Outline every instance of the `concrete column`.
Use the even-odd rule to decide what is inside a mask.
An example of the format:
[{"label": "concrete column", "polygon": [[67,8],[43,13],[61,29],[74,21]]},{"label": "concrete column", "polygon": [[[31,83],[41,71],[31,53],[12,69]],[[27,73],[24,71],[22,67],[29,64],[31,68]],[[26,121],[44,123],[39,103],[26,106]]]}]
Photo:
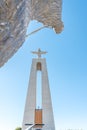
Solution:
[{"label": "concrete column", "polygon": [[50,91],[49,84],[48,76],[47,72],[46,61],[47,60],[43,59],[42,68],[42,102],[43,116],[43,124],[45,124],[43,128],[43,130],[55,130],[54,120],[53,113],[52,104]]},{"label": "concrete column", "polygon": [[28,127],[30,126],[27,124],[34,124],[34,117],[36,105],[36,64],[35,60],[32,60],[32,62],[30,76],[28,88],[26,101],[24,113],[23,122],[22,130],[24,130]]}]

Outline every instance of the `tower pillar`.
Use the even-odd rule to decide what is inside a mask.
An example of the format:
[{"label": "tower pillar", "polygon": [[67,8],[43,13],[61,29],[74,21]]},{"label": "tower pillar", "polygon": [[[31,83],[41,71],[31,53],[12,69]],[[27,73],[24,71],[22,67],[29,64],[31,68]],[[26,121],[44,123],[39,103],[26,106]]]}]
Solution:
[{"label": "tower pillar", "polygon": [[[48,75],[47,71],[46,60],[45,58],[41,58],[41,54],[45,54],[47,52],[42,52],[39,48],[38,52],[33,52],[33,53],[38,55],[38,58],[34,58],[32,61],[31,69],[30,73],[30,77],[29,82],[27,96],[26,101],[24,114],[23,121],[22,130],[30,130],[28,129],[33,130],[55,130],[54,120],[53,113],[51,98],[50,90],[49,85]],[[41,83],[42,97],[41,96],[42,100],[42,108],[39,109],[39,107],[37,110],[36,105],[37,104],[36,100],[37,82],[37,72],[38,70],[41,71],[41,78],[42,76],[41,81],[42,79]]]}]

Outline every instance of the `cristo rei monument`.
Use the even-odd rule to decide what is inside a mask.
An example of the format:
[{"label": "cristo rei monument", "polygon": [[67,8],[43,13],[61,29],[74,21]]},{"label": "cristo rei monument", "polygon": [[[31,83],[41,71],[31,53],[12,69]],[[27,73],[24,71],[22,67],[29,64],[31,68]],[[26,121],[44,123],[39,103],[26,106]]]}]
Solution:
[{"label": "cristo rei monument", "polygon": [[[23,130],[55,130],[54,120],[52,107],[51,96],[50,92],[48,76],[47,71],[46,63],[46,59],[41,57],[42,54],[46,54],[48,52],[43,51],[42,52],[39,48],[38,51],[34,51],[31,53],[39,55],[38,56],[38,58],[34,58],[32,59],[32,63],[31,67],[29,83],[27,95],[25,107],[23,120],[22,129]],[[42,102],[41,108],[37,108],[36,105],[37,107],[37,93],[36,95],[37,91],[37,72],[40,71],[41,73],[41,104]]]}]

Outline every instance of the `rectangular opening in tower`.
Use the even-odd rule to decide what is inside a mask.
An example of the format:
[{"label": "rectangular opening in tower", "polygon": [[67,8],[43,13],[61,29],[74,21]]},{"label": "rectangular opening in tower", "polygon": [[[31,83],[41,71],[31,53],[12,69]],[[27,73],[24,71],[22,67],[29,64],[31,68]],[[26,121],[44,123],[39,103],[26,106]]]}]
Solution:
[{"label": "rectangular opening in tower", "polygon": [[37,82],[36,95],[36,109],[41,109],[42,107],[42,86],[41,83],[42,85],[41,79],[42,79],[41,75],[41,71],[39,70],[37,70]]},{"label": "rectangular opening in tower", "polygon": [[36,109],[35,112],[35,124],[38,125],[42,125],[42,109]]}]

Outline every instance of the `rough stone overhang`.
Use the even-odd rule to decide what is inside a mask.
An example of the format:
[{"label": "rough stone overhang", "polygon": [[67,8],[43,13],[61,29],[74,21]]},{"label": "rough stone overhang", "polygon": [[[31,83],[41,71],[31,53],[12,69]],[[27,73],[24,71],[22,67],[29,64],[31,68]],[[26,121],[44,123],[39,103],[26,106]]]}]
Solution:
[{"label": "rough stone overhang", "polygon": [[4,65],[5,62],[12,57],[15,52],[16,54],[16,52],[24,42],[25,40],[26,33],[28,25],[31,19],[32,20],[36,20],[40,22],[49,27],[55,28],[54,29],[56,33],[60,33],[61,32],[63,28],[63,24],[61,20],[62,4],[62,0],[0,0],[0,67]]}]

